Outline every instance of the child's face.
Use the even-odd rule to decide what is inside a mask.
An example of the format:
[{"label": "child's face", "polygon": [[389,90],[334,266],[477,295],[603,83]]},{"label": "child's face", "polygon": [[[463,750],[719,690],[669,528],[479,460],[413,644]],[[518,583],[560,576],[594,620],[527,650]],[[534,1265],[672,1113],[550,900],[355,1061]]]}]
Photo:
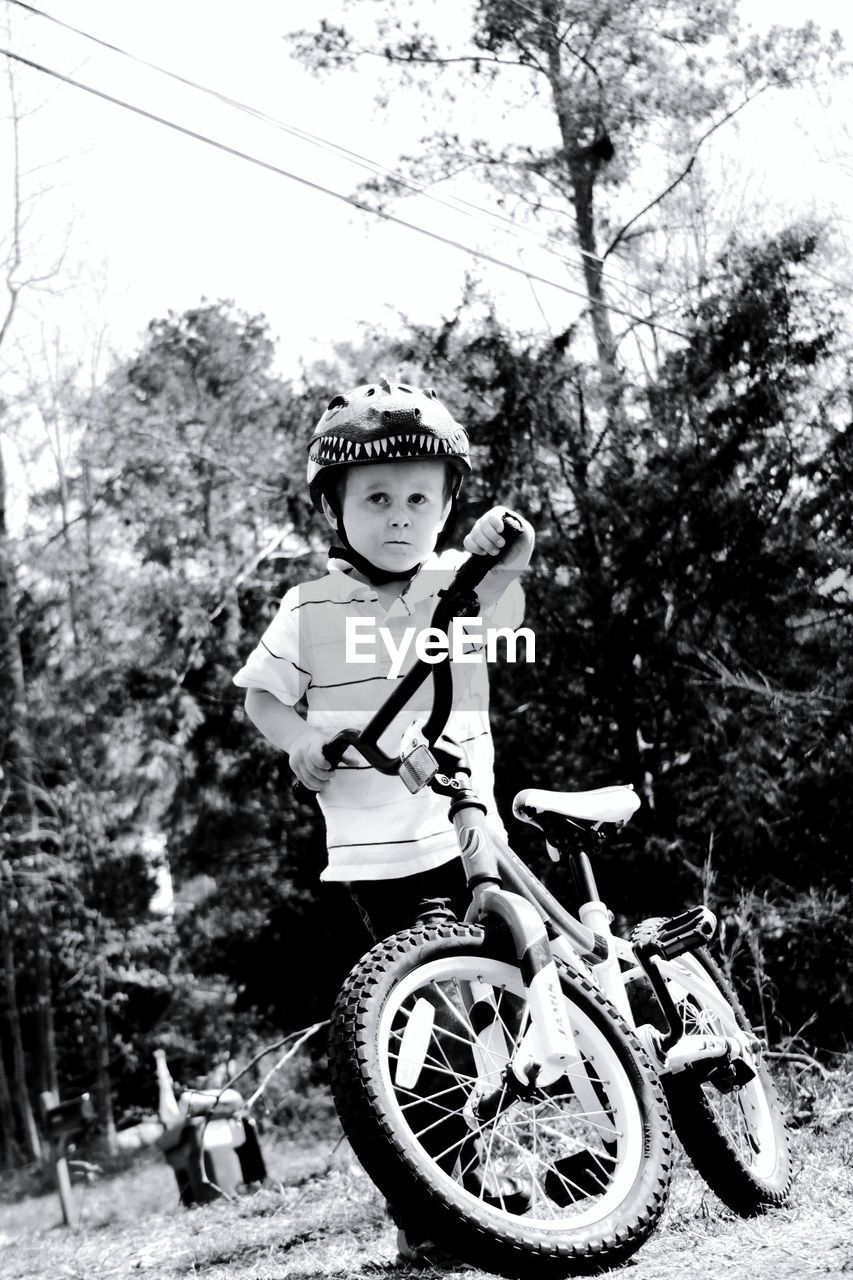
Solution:
[{"label": "child's face", "polygon": [[399,570],[401,576],[432,552],[450,506],[450,499],[446,492],[446,464],[439,460],[414,460],[352,467],[347,473],[342,502],[344,526],[351,546],[374,565],[387,571]]}]

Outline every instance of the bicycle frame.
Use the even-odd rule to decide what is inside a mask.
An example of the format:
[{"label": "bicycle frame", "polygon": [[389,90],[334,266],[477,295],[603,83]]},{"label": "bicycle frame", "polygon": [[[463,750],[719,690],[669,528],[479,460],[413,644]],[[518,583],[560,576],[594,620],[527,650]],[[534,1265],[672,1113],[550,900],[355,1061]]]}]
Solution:
[{"label": "bicycle frame", "polygon": [[[698,1074],[712,1072],[722,1064],[731,1069],[738,1084],[752,1078],[760,1064],[761,1043],[747,1033],[725,1036],[686,1032],[668,984],[678,985],[678,964],[661,956],[642,956],[635,945],[611,931],[612,914],[599,894],[588,855],[581,847],[570,853],[575,880],[590,895],[579,906],[580,922],[565,909],[496,832],[489,834],[497,847],[496,862],[502,881],[536,907],[545,924],[553,954],[571,964],[581,964],[638,1035],[661,1073],[677,1074],[689,1068]],[[637,1023],[628,994],[631,983],[648,979],[670,1029],[664,1034],[648,1023]],[[713,983],[706,978],[702,983],[702,970],[684,953],[680,963],[690,965],[693,981],[700,980],[711,1007],[719,997]]]},{"label": "bicycle frame", "polygon": [[[704,1062],[713,1070],[719,1063],[738,1064],[739,1084],[755,1073],[757,1045],[752,1038],[686,1034],[667,982],[676,981],[670,962],[650,945],[645,950],[613,935],[610,912],[599,896],[587,851],[575,847],[569,854],[580,895],[579,920],[570,915],[509,847],[486,827],[485,808],[472,789],[464,751],[454,757],[449,773],[442,773],[429,745],[438,742],[452,705],[452,678],[449,658],[437,664],[415,663],[362,731],[345,730],[323,749],[330,762],[337,765],[348,747],[353,746],[373,766],[386,773],[397,773],[413,793],[427,785],[451,800],[449,811],[473,900],[467,918],[487,924],[496,920],[508,930],[528,997],[531,1026],[511,1056],[504,1091],[508,1098],[537,1086],[547,1086],[580,1060],[568,1018],[556,960],[584,970],[637,1032],[661,1071],[677,1072]],[[433,709],[423,729],[423,740],[405,757],[390,757],[378,748],[379,737],[421,683],[432,674],[434,685]],[[471,558],[458,572],[435,611],[431,627],[446,631],[452,616],[476,611],[475,586],[496,562],[480,556]],[[670,1028],[664,1036],[650,1024],[636,1025],[628,994],[629,983],[647,977]],[[507,516],[503,530],[509,541],[514,527]],[[413,1025],[413,1041],[422,1033]]]},{"label": "bicycle frame", "polygon": [[514,1089],[524,1090],[553,1083],[568,1068],[578,1064],[580,1059],[569,1023],[550,940],[545,922],[535,906],[523,896],[504,889],[492,839],[486,824],[484,808],[468,785],[467,774],[460,772],[452,779],[440,774],[430,782],[433,789],[452,798],[450,813],[456,832],[461,858],[472,897],[471,918],[479,920],[496,919],[508,928],[528,996],[533,1033],[524,1038],[518,1052],[511,1057]]}]

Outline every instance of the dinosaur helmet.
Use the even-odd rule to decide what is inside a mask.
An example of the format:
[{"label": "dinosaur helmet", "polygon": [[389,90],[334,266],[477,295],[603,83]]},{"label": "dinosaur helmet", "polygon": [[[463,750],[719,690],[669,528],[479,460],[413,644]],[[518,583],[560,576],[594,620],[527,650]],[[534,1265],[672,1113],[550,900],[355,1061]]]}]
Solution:
[{"label": "dinosaur helmet", "polygon": [[309,445],[307,477],[310,496],[315,508],[322,510],[321,498],[325,495],[334,508],[334,485],[345,467],[410,460],[445,460],[452,480],[451,492],[454,499],[466,473],[470,472],[468,434],[438,399],[434,390],[390,383],[383,377],[375,384],[364,384],[332,399],[318,423]]}]

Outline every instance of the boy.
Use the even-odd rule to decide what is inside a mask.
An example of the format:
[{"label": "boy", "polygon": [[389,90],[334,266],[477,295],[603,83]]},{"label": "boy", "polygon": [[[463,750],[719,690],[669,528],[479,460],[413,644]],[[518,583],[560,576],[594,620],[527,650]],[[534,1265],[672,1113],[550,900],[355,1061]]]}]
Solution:
[{"label": "boy", "polygon": [[[246,714],[270,741],[287,752],[295,777],[317,793],[327,828],[328,864],[320,879],[345,881],[374,940],[416,923],[424,899],[444,896],[461,919],[469,903],[446,799],[427,788],[412,796],[397,777],[375,771],[351,748],[333,772],[323,754],[322,746],[343,728],[363,728],[390,693],[391,651],[412,654],[411,633],[428,627],[440,592],[466,557],[455,551],[435,552],[452,527],[458,490],[470,467],[467,434],[440,403],[434,393],[382,380],[332,398],[309,444],[308,483],[312,500],[341,542],[330,549],[329,575],[289,590],[255,650],[233,680],[247,689]],[[487,807],[487,818],[506,840],[493,796],[493,747],[488,716],[488,676],[484,660],[454,666],[454,707],[444,733],[466,747],[476,793]],[[484,624],[516,628],[521,624],[523,598],[517,578],[530,559],[534,538],[532,527],[518,516],[523,531],[499,566],[490,571],[477,589]],[[389,754],[399,754],[402,733],[417,719],[424,723],[432,701],[432,681],[425,682],[381,737],[378,745]],[[503,548],[502,523],[505,508],[496,507],[477,520],[463,543],[469,554],[497,556]],[[357,622],[363,636],[381,626],[392,643],[363,656],[355,652],[347,624]],[[514,1178],[493,1186],[479,1184],[479,1195],[493,1203],[530,1199]],[[430,1244],[413,1245],[402,1228],[398,1239],[402,1260],[413,1261],[429,1254]],[[304,718],[294,707],[304,699]]]},{"label": "boy", "polygon": [[[346,881],[375,939],[415,923],[423,898],[446,896],[464,908],[464,882],[446,800],[427,789],[411,796],[396,777],[378,773],[351,749],[337,769],[332,771],[321,749],[341,728],[363,728],[390,692],[391,652],[381,642],[373,645],[373,659],[347,645],[347,620],[358,620],[363,639],[382,626],[396,653],[412,634],[428,626],[440,592],[466,557],[453,551],[434,554],[442,533],[452,525],[458,489],[470,468],[467,434],[432,393],[383,381],[333,397],[309,444],[308,484],[312,500],[341,541],[331,548],[328,576],[290,589],[260,642],[233,680],[247,689],[246,714],[269,740],[288,753],[292,771],[305,786],[318,792],[327,830],[329,862],[320,879]],[[445,732],[468,750],[474,787],[504,839],[493,796],[493,747],[488,716],[488,675],[484,660],[455,666],[454,709]],[[523,531],[503,563],[488,573],[477,590],[484,624],[520,626],[524,599],[517,578],[529,561],[534,539],[532,527],[519,518]],[[384,750],[397,755],[403,733],[415,718],[426,719],[432,696],[431,681],[425,682],[379,741]],[[503,547],[501,507],[494,508],[476,522],[462,544],[472,554],[497,555]],[[303,698],[308,710],[304,718],[294,708]]]}]

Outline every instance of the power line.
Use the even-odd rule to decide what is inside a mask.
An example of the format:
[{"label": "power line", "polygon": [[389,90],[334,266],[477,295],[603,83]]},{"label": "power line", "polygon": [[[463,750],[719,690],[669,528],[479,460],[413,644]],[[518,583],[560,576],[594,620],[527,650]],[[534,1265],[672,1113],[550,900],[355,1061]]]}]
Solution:
[{"label": "power line", "polygon": [[[300,184],[310,189],[330,196],[375,217],[421,234],[435,241],[469,254],[473,257],[559,290],[590,305],[588,297],[580,291],[488,253],[369,205],[321,184],[152,112],[123,100],[94,87],[4,48],[0,48],[0,53],[19,63],[188,137]],[[639,324],[649,324],[684,340],[688,340],[688,336],[679,330],[656,324],[626,309],[599,302],[601,308],[623,316]]]},{"label": "power line", "polygon": [[[273,116],[226,94],[161,66],[21,0],[10,0],[13,4],[34,15],[45,19],[111,52],[119,54],[178,83],[211,97],[237,110],[311,144],[339,155],[377,175],[382,175],[426,198],[453,211],[497,227],[517,237],[526,236],[570,269],[585,272],[584,264],[573,261],[551,244],[551,238],[519,225],[510,217],[454,195],[442,197],[429,190],[427,186],[340,144]],[[622,288],[632,289],[652,299],[651,290],[601,270],[603,260],[596,254],[578,247],[577,254],[595,263],[600,277]]]}]

